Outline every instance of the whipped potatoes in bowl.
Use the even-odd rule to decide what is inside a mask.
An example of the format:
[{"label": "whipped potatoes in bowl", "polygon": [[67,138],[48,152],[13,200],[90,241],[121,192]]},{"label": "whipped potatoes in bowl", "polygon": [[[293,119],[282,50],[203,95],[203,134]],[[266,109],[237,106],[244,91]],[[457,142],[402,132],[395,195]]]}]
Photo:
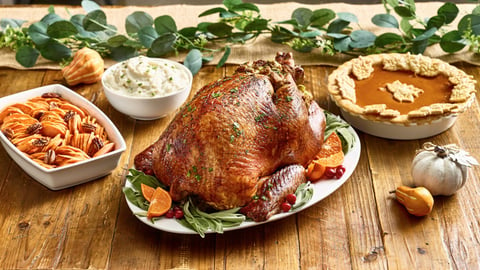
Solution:
[{"label": "whipped potatoes in bowl", "polygon": [[150,120],[163,117],[174,111],[184,103],[188,97],[191,89],[193,77],[191,72],[185,66],[180,63],[166,59],[158,58],[151,58],[143,56],[138,56],[116,64],[107,69],[102,78],[102,82],[105,94],[111,105],[117,110],[133,118],[141,120]]}]

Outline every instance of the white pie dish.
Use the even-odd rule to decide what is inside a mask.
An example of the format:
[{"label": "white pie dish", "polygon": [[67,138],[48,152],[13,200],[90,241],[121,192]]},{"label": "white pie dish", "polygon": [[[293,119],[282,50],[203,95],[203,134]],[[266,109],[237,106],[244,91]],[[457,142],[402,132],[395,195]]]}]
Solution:
[{"label": "white pie dish", "polygon": [[4,148],[11,158],[31,177],[51,190],[57,190],[70,187],[96,179],[109,174],[112,170],[116,168],[122,154],[126,149],[126,144],[122,136],[119,131],[110,119],[96,106],[75,92],[59,84],[55,84],[24,91],[4,97],[0,98],[0,111],[12,104],[26,101],[32,98],[40,96],[45,93],[57,93],[73,104],[86,110],[92,116],[104,127],[110,141],[115,143],[115,148],[110,152],[93,158],[68,165],[49,169],[42,167],[22,152],[10,142],[3,132],[0,132],[0,140]]}]

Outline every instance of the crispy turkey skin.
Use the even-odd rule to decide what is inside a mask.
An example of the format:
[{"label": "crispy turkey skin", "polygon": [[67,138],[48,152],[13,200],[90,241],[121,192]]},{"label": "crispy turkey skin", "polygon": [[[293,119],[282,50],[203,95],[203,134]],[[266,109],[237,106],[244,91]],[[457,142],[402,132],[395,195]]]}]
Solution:
[{"label": "crispy turkey skin", "polygon": [[[323,140],[325,124],[325,117],[322,109],[305,92],[300,90],[297,84],[303,82],[303,70],[294,64],[291,54],[278,54],[275,61],[258,61],[240,66],[234,75],[223,78],[205,86],[196,93],[192,100],[183,106],[157,141],[135,157],[135,167],[149,174],[154,174],[161,182],[170,187],[172,199],[178,201],[188,196],[194,196],[207,205],[218,210],[244,206],[251,202],[267,179],[281,169],[293,165],[306,166],[320,150]],[[289,181],[289,174],[283,174],[286,178],[276,192],[281,195],[283,188],[291,194],[300,183],[305,181],[305,177]],[[280,196],[272,196],[277,200],[281,200]],[[263,209],[270,214],[271,209]],[[267,217],[271,215],[261,215]]]}]

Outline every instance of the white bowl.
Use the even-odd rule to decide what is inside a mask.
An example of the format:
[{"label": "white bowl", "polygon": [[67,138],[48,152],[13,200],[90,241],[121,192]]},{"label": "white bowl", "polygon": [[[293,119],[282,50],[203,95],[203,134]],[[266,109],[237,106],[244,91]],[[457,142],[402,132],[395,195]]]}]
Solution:
[{"label": "white bowl", "polygon": [[1,131],[0,134],[0,140],[4,148],[9,155],[28,175],[48,188],[53,190],[57,190],[69,187],[90,181],[101,177],[107,175],[118,166],[119,160],[122,154],[126,149],[126,144],[122,136],[116,127],[111,121],[103,112],[90,102],[78,94],[63,86],[56,84],[37,88],[17,93],[0,99],[0,111],[12,104],[22,102],[49,92],[56,93],[73,104],[86,110],[89,114],[97,119],[100,124],[104,127],[110,141],[115,142],[115,150],[100,156],[68,165],[50,169],[45,168],[36,163],[25,154],[16,148]]},{"label": "white bowl", "polygon": [[147,97],[132,96],[125,94],[118,89],[114,89],[106,82],[106,78],[111,75],[113,71],[121,66],[123,62],[118,63],[112,66],[105,71],[102,77],[102,83],[105,95],[112,106],[120,112],[138,120],[151,120],[161,118],[173,112],[181,106],[186,100],[190,94],[193,78],[193,76],[189,69],[180,63],[166,59],[158,58],[148,58],[149,60],[161,63],[167,63],[176,67],[186,73],[188,80],[186,87],[178,91],[161,96]]}]

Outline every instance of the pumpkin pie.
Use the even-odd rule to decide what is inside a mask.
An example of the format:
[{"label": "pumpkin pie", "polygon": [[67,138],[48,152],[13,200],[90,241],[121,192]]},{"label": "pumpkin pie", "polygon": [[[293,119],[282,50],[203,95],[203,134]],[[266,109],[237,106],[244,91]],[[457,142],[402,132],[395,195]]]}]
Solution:
[{"label": "pumpkin pie", "polygon": [[378,54],[358,57],[342,64],[328,77],[328,91],[335,103],[343,110],[349,113],[369,120],[402,124],[418,124],[427,123],[445,116],[458,114],[466,110],[475,98],[475,80],[463,71],[443,61],[420,55],[392,53],[394,54]]}]

